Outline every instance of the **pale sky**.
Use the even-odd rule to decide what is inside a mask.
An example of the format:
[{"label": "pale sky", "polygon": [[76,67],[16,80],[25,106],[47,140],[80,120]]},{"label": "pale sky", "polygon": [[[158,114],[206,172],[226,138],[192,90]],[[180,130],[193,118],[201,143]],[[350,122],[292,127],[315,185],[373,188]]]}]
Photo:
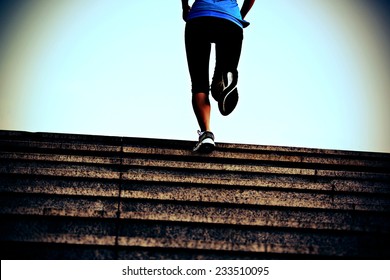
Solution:
[{"label": "pale sky", "polygon": [[[181,18],[181,1],[90,0],[18,1],[11,7],[3,8],[0,33],[0,129],[29,131],[190,140],[196,141],[198,127],[191,105],[191,88],[184,47],[184,23]],[[247,19],[251,24],[244,32],[244,43],[239,69],[239,103],[235,111],[227,117],[220,116],[216,102],[212,101],[212,129],[218,142],[365,151],[390,152],[390,86],[389,31],[374,8],[375,1],[351,0],[257,0]]]}]

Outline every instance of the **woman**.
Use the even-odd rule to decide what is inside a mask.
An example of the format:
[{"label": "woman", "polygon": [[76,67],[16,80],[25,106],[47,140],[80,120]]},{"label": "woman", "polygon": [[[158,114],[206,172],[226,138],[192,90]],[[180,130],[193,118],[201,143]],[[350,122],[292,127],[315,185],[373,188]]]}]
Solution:
[{"label": "woman", "polygon": [[200,128],[199,135],[199,140],[193,150],[196,152],[207,153],[211,152],[215,148],[214,136],[210,128],[210,113],[211,109],[209,97],[209,62],[211,47],[211,43],[215,43],[216,63],[213,78],[211,85],[211,93],[213,97],[218,103],[219,109],[222,115],[227,116],[233,111],[237,104],[238,100],[237,82],[238,78],[238,73],[237,68],[241,52],[243,36],[243,29],[250,24],[244,19],[256,0],[244,0],[241,10],[239,8],[236,0],[196,0],[191,8],[187,0],[182,0],[183,18],[186,22],[185,37],[185,41],[188,65],[192,84],[192,105]]}]

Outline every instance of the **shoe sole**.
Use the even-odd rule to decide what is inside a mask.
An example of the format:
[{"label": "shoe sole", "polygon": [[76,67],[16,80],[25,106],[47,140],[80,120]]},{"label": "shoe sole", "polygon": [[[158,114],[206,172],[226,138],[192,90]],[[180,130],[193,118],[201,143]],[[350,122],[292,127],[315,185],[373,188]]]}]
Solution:
[{"label": "shoe sole", "polygon": [[220,112],[223,116],[226,116],[233,112],[238,102],[239,97],[238,94],[237,87],[233,87],[235,88],[229,90],[222,93],[220,100],[218,103],[218,105]]},{"label": "shoe sole", "polygon": [[221,94],[218,102],[218,106],[221,114],[225,116],[229,115],[235,108],[238,102],[237,80],[237,77],[234,77],[232,73],[228,71],[226,78],[226,84],[229,85]]}]

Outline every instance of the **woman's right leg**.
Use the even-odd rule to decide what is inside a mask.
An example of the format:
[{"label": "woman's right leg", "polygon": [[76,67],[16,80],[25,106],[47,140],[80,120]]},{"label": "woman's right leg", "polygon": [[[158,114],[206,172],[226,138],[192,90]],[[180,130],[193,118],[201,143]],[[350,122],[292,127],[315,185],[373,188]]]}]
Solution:
[{"label": "woman's right leg", "polygon": [[224,19],[218,19],[218,32],[215,40],[216,50],[216,64],[211,87],[211,92],[213,96],[218,102],[219,108],[222,115],[228,115],[233,111],[237,104],[238,100],[237,81],[238,83],[238,73],[237,69],[241,53],[243,37],[243,30],[236,24]]}]

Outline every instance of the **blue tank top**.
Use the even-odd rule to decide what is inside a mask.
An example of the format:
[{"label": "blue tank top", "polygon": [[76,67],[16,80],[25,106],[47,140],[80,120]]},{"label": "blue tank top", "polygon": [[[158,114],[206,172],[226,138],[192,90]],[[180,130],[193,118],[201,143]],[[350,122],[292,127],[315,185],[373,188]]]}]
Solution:
[{"label": "blue tank top", "polygon": [[195,1],[188,15],[187,20],[189,20],[200,17],[209,16],[221,18],[226,19],[233,22],[243,28],[247,27],[250,23],[244,20],[243,21],[240,11],[239,7],[236,0],[195,0]]}]

